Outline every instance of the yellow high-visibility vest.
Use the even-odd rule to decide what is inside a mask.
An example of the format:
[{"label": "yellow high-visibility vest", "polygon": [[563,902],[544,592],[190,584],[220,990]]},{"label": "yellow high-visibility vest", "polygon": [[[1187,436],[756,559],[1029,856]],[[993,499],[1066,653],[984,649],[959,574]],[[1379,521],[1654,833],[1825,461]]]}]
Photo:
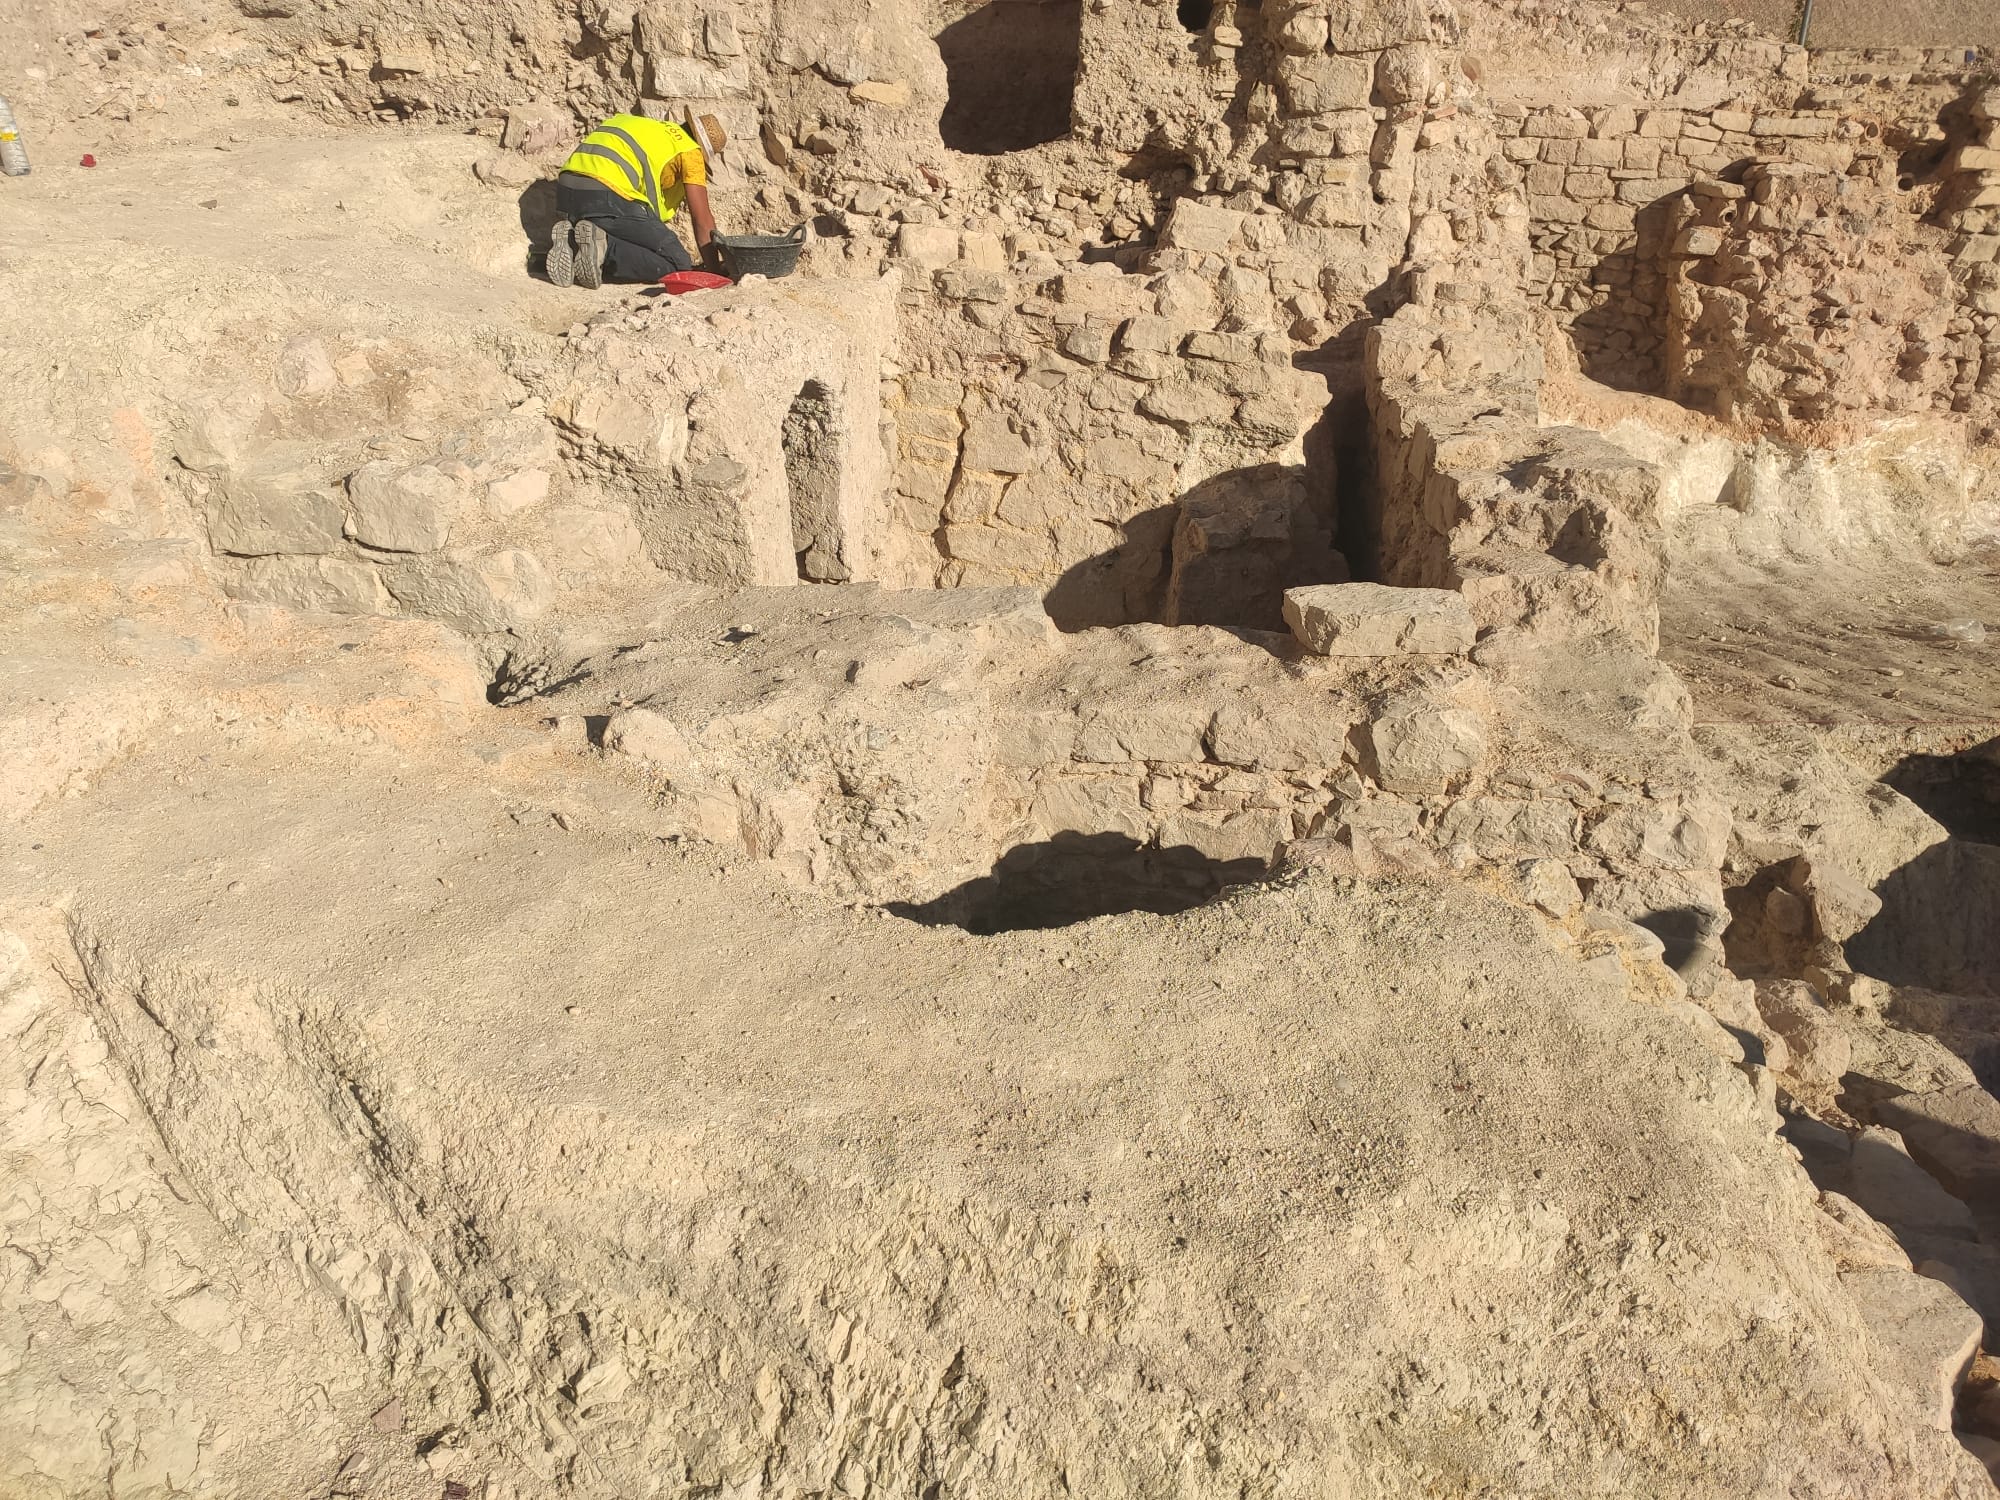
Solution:
[{"label": "yellow high-visibility vest", "polygon": [[680,125],[622,113],[611,117],[588,134],[561,170],[586,176],[604,184],[619,196],[650,205],[663,221],[671,221],[684,201],[686,185],[706,185],[706,161],[696,140]]}]

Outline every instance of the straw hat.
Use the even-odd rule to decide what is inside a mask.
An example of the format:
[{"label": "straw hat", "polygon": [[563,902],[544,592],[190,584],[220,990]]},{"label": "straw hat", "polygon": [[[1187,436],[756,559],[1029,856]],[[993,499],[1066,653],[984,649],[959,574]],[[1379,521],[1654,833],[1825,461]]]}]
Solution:
[{"label": "straw hat", "polygon": [[705,156],[713,163],[727,147],[728,135],[720,120],[712,114],[697,115],[689,110],[687,128],[702,148]]}]

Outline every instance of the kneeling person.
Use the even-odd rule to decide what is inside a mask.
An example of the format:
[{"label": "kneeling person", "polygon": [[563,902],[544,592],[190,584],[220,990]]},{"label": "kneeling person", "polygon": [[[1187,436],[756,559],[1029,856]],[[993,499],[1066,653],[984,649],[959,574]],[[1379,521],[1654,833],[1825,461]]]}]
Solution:
[{"label": "kneeling person", "polygon": [[606,281],[653,282],[670,273],[691,269],[691,257],[670,223],[685,202],[705,267],[715,269],[714,224],[708,200],[709,152],[721,152],[727,134],[714,116],[690,117],[688,127],[635,114],[619,114],[592,130],[564,163],[557,181],[558,220],[545,266],[550,280],[558,285],[596,288]]}]

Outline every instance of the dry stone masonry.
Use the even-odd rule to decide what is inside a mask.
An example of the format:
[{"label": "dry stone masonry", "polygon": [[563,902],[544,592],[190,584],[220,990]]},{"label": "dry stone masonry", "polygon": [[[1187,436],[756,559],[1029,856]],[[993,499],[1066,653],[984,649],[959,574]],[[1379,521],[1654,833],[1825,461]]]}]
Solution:
[{"label": "dry stone masonry", "polygon": [[[60,133],[0,214],[0,261],[36,292],[0,349],[0,1163],[0,1492],[37,1496],[709,1497],[1619,1493],[1978,1500],[2000,1469],[2000,978],[1992,563],[2000,510],[2000,57],[1974,47],[1813,51],[1751,28],[1537,0],[958,0],[839,13],[798,0],[125,4],[0,22],[37,61],[8,98]],[[732,137],[713,187],[724,230],[809,231],[798,272],[688,296],[546,284],[554,168],[596,116],[713,112]]]}]

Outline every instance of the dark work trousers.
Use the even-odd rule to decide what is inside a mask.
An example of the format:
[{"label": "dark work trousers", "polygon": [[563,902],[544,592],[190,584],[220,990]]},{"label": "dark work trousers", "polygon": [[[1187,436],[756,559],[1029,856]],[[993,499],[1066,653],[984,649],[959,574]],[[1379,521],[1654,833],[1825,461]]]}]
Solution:
[{"label": "dark work trousers", "polygon": [[592,178],[565,171],[557,179],[557,210],[568,220],[592,220],[604,230],[608,241],[604,280],[620,282],[656,282],[671,272],[691,269],[691,255],[673,229],[660,219],[647,203],[623,198]]}]

